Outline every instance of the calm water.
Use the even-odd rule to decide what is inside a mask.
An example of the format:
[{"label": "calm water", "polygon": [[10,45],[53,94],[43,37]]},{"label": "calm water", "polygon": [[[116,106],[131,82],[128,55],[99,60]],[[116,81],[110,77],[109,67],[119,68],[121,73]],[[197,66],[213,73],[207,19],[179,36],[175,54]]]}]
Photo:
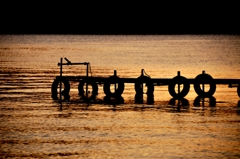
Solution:
[{"label": "calm water", "polygon": [[[99,94],[96,100],[89,104],[83,103],[78,96],[77,83],[71,81],[70,101],[62,103],[63,110],[59,111],[60,103],[51,99],[51,86],[55,76],[59,75],[59,69],[57,65],[61,57],[66,57],[73,62],[91,62],[92,76],[102,76],[107,77],[112,75],[115,69],[119,77],[139,77],[142,68],[153,78],[172,78],[177,75],[177,71],[181,71],[181,75],[187,78],[194,78],[204,70],[214,78],[240,78],[240,36],[220,35],[181,35],[143,36],[129,36],[49,35],[0,35],[0,145],[0,158],[100,158],[240,158],[240,99],[236,92],[237,88],[228,88],[228,85],[218,85],[214,97],[196,105],[197,96],[191,84],[190,92],[184,99],[184,104],[174,101],[168,92],[167,86],[155,87],[153,104],[147,104],[145,96],[143,104],[136,104],[134,100],[135,93],[133,84],[125,84],[125,89],[122,95],[124,103],[114,105],[104,102],[103,86],[99,86]],[[85,75],[85,66],[64,66],[62,75]],[[211,100],[215,101],[213,105]]]}]

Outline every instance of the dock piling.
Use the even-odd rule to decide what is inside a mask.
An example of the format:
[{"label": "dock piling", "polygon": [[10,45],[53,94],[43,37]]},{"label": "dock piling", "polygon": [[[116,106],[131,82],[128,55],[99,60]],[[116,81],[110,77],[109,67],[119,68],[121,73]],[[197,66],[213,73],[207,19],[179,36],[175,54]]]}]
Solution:
[{"label": "dock piling", "polygon": [[86,63],[87,67],[86,65],[86,99],[88,99],[88,73],[89,67],[89,63]]},{"label": "dock piling", "polygon": [[[60,103],[62,102],[62,92],[61,94],[62,86],[62,80],[61,82],[62,78],[62,58],[60,58],[60,86],[59,90],[60,98]],[[60,104],[60,108],[61,111],[62,109],[62,104]]]},{"label": "dock piling", "polygon": [[[180,84],[178,82],[178,94],[180,94]],[[181,77],[180,76],[180,71],[178,71],[177,74],[177,76]]]},{"label": "dock piling", "polygon": [[[204,93],[205,91],[204,86],[205,88],[204,81],[202,84],[202,89]],[[205,70],[204,71],[203,69],[202,74],[205,74]]]},{"label": "dock piling", "polygon": [[[141,69],[141,78],[143,78],[144,74],[144,69]],[[143,93],[143,83],[141,83],[141,87],[140,85],[142,94],[143,96],[144,91]],[[142,97],[142,98],[143,98],[144,97]]]},{"label": "dock piling", "polygon": [[[116,81],[114,84],[114,89],[116,93],[117,87],[116,89],[117,85],[116,87]],[[116,78],[117,74],[117,71],[115,69],[114,71],[114,75]]]}]

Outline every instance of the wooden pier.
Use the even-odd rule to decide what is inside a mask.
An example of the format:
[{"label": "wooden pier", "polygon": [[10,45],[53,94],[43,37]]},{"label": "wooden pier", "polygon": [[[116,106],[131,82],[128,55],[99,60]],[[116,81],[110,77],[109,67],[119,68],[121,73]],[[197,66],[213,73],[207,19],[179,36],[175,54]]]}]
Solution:
[{"label": "wooden pier", "polygon": [[[98,85],[103,84],[104,86],[104,92],[107,96],[112,97],[116,97],[120,96],[124,91],[124,83],[133,83],[136,94],[136,96],[141,96],[143,93],[143,84],[146,84],[147,88],[146,96],[153,96],[155,86],[168,86],[168,90],[171,96],[178,99],[183,98],[188,94],[190,88],[190,84],[192,84],[196,93],[201,97],[211,97],[215,93],[217,84],[226,84],[230,88],[237,87],[237,93],[240,98],[240,79],[215,79],[210,75],[205,73],[205,71],[193,78],[188,79],[180,74],[180,71],[178,71],[176,76],[172,78],[152,78],[142,69],[139,77],[133,78],[122,78],[118,77],[116,69],[111,77],[95,77],[89,76],[89,70],[90,62],[73,63],[66,58],[64,59],[68,62],[64,63],[62,57],[58,66],[60,66],[60,75],[55,78],[52,84],[52,98],[62,101],[62,96],[65,99],[69,99],[70,85],[69,81],[79,82],[78,88],[79,94],[87,99],[95,97],[98,93]],[[86,65],[86,76],[62,76],[62,67],[65,65]],[[89,87],[91,85],[92,89],[91,96],[89,93]],[[111,91],[110,87],[112,84],[114,87],[114,91]],[[207,92],[205,89],[207,84],[209,88]]]}]

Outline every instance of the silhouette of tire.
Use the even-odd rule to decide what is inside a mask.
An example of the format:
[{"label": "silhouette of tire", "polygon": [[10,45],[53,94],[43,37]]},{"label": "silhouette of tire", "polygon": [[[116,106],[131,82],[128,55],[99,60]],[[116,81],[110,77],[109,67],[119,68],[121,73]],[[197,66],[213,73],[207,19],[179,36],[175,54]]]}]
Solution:
[{"label": "silhouette of tire", "polygon": [[[104,84],[104,85],[103,89],[105,94],[106,94],[106,96],[112,97],[121,96],[122,92],[123,94],[124,88],[124,82],[122,82],[118,76],[110,76]],[[111,84],[116,84],[114,83],[118,84],[118,87],[115,92],[111,92],[110,88]]]},{"label": "silhouette of tire", "polygon": [[[213,95],[215,93],[216,89],[216,85],[213,81],[213,78],[208,74],[198,74],[200,75],[196,76],[194,84],[194,89],[196,93],[200,96],[205,97],[209,97]],[[204,92],[201,88],[200,85],[204,83],[205,84],[209,84],[210,86],[210,88],[208,92]]]},{"label": "silhouette of tire", "polygon": [[113,104],[111,105],[118,104],[124,104],[124,98],[121,96],[112,97],[108,96],[105,96],[104,98],[104,102],[106,102],[108,104]]},{"label": "silhouette of tire", "polygon": [[[84,89],[84,84],[85,84],[88,82],[86,80],[82,80],[82,82],[81,80],[78,86],[78,91],[80,96],[85,97],[86,97],[86,93]],[[92,86],[92,92],[90,97],[88,98],[95,97],[97,94],[98,96],[98,86],[96,82],[91,81],[89,82],[87,83],[89,84]]]},{"label": "silhouette of tire", "polygon": [[143,90],[142,86],[144,82],[145,84],[146,82],[147,90],[146,94],[149,95],[153,95],[154,90],[154,86],[152,81],[150,77],[144,76],[139,76],[136,81],[135,84],[135,90],[136,94],[143,94]]},{"label": "silhouette of tire", "polygon": [[67,81],[66,78],[62,77],[61,79],[59,78],[57,78],[53,81],[52,86],[51,93],[52,91],[52,98],[57,100],[58,98],[58,86],[60,83],[60,81],[63,83],[64,87],[61,87],[65,89],[60,93],[65,97],[63,98],[69,98],[70,86],[68,79]]},{"label": "silhouette of tire", "polygon": [[[177,76],[175,77],[174,77],[168,86],[168,90],[170,95],[174,98],[181,98],[185,97],[188,93],[190,89],[190,85],[187,81],[187,78],[186,78],[182,76]],[[183,88],[181,92],[179,92],[179,93],[175,91],[175,86],[178,84],[183,84]]]},{"label": "silhouette of tire", "polygon": [[[187,99],[183,98],[172,98],[171,100],[170,98],[169,104],[172,105],[177,105],[175,104],[179,105],[178,104],[182,106],[189,106],[189,101]],[[176,101],[178,102],[180,103],[176,103]]]},{"label": "silhouette of tire", "polygon": [[196,106],[200,106],[201,104],[201,99],[203,98],[207,98],[209,99],[208,104],[209,102],[209,106],[215,107],[216,105],[216,98],[212,96],[208,96],[208,97],[207,96],[205,97],[197,96],[194,101],[193,105]]},{"label": "silhouette of tire", "polygon": [[240,98],[240,84],[239,82],[237,89],[237,93]]}]

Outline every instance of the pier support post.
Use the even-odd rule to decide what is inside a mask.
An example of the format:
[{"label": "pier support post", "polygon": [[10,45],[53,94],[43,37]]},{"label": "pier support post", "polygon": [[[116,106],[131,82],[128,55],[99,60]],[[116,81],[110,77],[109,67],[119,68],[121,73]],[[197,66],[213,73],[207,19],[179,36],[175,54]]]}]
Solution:
[{"label": "pier support post", "polygon": [[[114,89],[116,93],[117,87],[116,89],[117,85],[116,87],[116,81],[114,84]],[[114,71],[114,75],[116,78],[117,74],[117,71],[115,69]]]},{"label": "pier support post", "polygon": [[61,104],[62,100],[62,91],[61,93],[62,87],[62,58],[60,58],[60,89],[59,87],[60,91],[59,89],[60,99],[60,110],[62,110],[62,102]]},{"label": "pier support post", "polygon": [[[178,82],[178,94],[180,94],[180,84]],[[180,71],[178,71],[177,74],[178,78],[180,75]]]},{"label": "pier support post", "polygon": [[[142,69],[141,72],[141,78],[143,78],[144,74],[144,69]],[[143,83],[141,83],[141,90],[143,96]]]},{"label": "pier support post", "polygon": [[87,65],[86,68],[86,99],[88,99],[88,73],[89,67],[89,63],[85,64]]},{"label": "pier support post", "polygon": [[[203,80],[202,87],[203,92],[205,92],[204,86],[205,88],[204,82]],[[205,100],[203,96],[202,101],[202,105],[204,108],[204,104]],[[205,70],[204,71],[203,69],[202,74],[205,74]]]},{"label": "pier support post", "polygon": [[[205,88],[204,83],[203,81],[202,85],[202,89],[204,93],[205,91],[204,86]],[[204,71],[203,69],[202,74],[205,74],[205,70]]]}]

